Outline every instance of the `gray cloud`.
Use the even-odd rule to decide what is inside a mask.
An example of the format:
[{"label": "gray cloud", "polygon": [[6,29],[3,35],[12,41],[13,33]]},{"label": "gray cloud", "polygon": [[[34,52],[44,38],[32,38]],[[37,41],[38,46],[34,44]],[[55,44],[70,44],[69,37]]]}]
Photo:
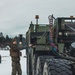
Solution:
[{"label": "gray cloud", "polygon": [[21,33],[26,33],[26,32],[28,29],[30,23],[32,20],[34,24],[35,22],[35,16],[36,14],[40,15],[39,23],[47,23],[48,25],[48,15],[53,14],[54,14],[55,17],[59,17],[66,16],[75,15],[74,11],[75,13],[74,7],[75,9],[75,0],[56,0],[58,1],[52,0],[0,0],[0,32],[3,32],[5,36],[7,33],[9,36],[13,36],[17,35]]}]

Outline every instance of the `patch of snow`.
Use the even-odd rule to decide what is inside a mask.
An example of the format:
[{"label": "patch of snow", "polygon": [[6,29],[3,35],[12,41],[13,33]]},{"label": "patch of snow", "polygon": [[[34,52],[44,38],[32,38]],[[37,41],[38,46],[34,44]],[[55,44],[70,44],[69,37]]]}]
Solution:
[{"label": "patch of snow", "polygon": [[[8,51],[0,50],[0,54],[2,58],[1,60],[0,67],[0,75],[11,75],[12,68],[11,63],[11,59],[10,54],[8,49]],[[27,54],[26,53],[25,50],[20,51],[22,52],[21,60],[20,60],[22,71],[22,75],[27,75],[26,72],[26,58],[23,57]]]}]

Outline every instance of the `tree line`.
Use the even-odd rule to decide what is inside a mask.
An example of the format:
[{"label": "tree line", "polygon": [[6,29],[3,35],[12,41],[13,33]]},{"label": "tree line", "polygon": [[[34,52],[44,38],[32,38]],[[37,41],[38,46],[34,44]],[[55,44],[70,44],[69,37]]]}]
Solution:
[{"label": "tree line", "polygon": [[[16,36],[12,38],[11,39],[8,35],[4,36],[3,37],[3,33],[1,31],[0,34],[0,47],[2,47],[2,48],[10,45],[11,42],[13,38],[16,38],[19,43],[20,39],[19,40],[20,36]],[[25,39],[26,38],[22,37],[22,41],[25,46],[26,44]]]},{"label": "tree line", "polygon": [[12,40],[12,38],[10,38],[7,34],[4,38],[2,31],[0,34],[0,47],[6,47],[4,46],[9,45]]}]

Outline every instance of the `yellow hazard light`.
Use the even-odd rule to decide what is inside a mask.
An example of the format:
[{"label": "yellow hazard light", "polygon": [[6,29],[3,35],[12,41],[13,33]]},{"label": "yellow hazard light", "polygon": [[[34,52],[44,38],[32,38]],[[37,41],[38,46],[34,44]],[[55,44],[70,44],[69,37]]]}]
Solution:
[{"label": "yellow hazard light", "polygon": [[74,18],[74,16],[70,16],[70,18]]}]

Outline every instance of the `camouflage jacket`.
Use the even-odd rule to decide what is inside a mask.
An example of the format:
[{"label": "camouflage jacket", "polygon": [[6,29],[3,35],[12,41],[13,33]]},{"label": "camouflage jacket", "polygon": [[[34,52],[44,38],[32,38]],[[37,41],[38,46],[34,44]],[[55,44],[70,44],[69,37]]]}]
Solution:
[{"label": "camouflage jacket", "polygon": [[17,57],[21,56],[21,53],[19,48],[17,44],[14,45],[13,43],[10,47],[10,56],[13,57]]},{"label": "camouflage jacket", "polygon": [[19,51],[18,45],[17,44],[13,44],[9,47],[12,47],[10,48],[14,50],[12,51]]}]

